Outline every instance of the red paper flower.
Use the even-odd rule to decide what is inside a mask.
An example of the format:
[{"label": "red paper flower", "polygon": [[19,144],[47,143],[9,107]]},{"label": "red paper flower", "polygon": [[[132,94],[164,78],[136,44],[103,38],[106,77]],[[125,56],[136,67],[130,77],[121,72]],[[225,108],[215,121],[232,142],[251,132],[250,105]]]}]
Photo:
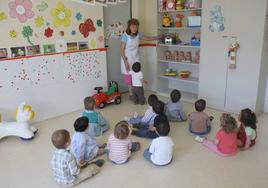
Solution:
[{"label": "red paper flower", "polygon": [[85,37],[83,38],[87,38],[89,36],[89,32],[95,32],[96,30],[96,29],[92,20],[90,19],[88,19],[83,22],[85,23],[81,23],[79,26],[79,29],[80,33]]},{"label": "red paper flower", "polygon": [[53,32],[53,28],[52,30],[49,26],[45,31],[44,35],[48,38],[51,37],[52,37],[54,30]]}]

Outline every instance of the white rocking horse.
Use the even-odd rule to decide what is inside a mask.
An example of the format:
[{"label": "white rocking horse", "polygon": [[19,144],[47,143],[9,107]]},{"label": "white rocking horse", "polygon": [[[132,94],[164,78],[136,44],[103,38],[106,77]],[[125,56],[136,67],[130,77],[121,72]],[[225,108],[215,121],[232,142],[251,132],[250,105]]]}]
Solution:
[{"label": "white rocking horse", "polygon": [[23,140],[29,140],[33,139],[35,134],[38,130],[38,129],[33,126],[29,125],[28,121],[30,121],[34,118],[35,114],[31,109],[32,109],[31,106],[25,104],[27,103],[24,102],[20,104],[15,113],[16,120],[15,122],[0,122],[0,139],[7,136],[17,136],[21,138]]}]

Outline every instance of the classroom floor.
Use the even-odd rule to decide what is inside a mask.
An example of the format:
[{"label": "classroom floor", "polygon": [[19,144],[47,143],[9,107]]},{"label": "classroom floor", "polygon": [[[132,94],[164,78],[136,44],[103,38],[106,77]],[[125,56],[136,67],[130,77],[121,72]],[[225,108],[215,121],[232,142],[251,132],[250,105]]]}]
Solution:
[{"label": "classroom floor", "polygon": [[[268,134],[268,114],[264,114],[259,117],[257,145],[247,151],[239,152],[236,156],[228,158],[222,158],[209,151],[201,145],[194,141],[194,136],[188,133],[187,128],[187,123],[172,123],[170,136],[172,137],[175,143],[173,162],[169,166],[163,167],[156,167],[144,160],[142,154],[144,149],[148,147],[150,140],[141,138],[133,137],[133,141],[140,141],[142,145],[141,150],[133,155],[128,163],[120,166],[112,163],[108,161],[106,156],[102,156],[106,161],[102,171],[95,177],[84,182],[76,187],[79,188],[102,188],[106,187],[113,188],[146,188],[150,187],[157,188],[171,187],[198,188],[268,188],[268,143],[264,136]],[[14,137],[3,138],[0,142],[0,188],[54,188],[59,187],[54,181],[52,176],[50,162],[54,149],[50,140],[51,135],[54,130],[63,128],[68,130],[73,134],[73,121],[80,115],[81,111],[72,113],[36,124],[40,132],[34,140],[26,142]],[[102,143],[106,142],[109,135],[112,131],[115,124],[125,116],[130,116],[136,111],[141,114],[146,110],[147,106],[134,105],[127,99],[127,95],[124,95],[122,104],[118,106],[114,105],[109,106],[100,111],[110,123],[112,127],[103,137],[97,138],[97,143]],[[215,117],[212,132],[208,137],[212,138],[219,125],[219,119],[221,112],[210,109],[206,111]],[[193,111],[193,105],[189,103],[185,103],[185,110],[187,114]]]}]

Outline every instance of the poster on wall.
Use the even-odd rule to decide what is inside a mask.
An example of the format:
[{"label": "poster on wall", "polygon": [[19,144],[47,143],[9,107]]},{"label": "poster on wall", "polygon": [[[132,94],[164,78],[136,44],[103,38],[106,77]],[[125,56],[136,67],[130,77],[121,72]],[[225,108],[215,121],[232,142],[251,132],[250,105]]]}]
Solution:
[{"label": "poster on wall", "polygon": [[109,25],[106,30],[106,39],[109,40],[111,38],[117,38],[121,37],[121,36],[124,32],[125,30],[123,24],[120,22],[116,22],[114,23]]},{"label": "poster on wall", "polygon": [[44,54],[48,54],[55,53],[56,52],[55,45],[56,44],[47,44],[43,45]]},{"label": "poster on wall", "polygon": [[19,57],[26,56],[25,47],[14,47],[10,48],[11,50],[11,56],[14,57]]},{"label": "poster on wall", "polygon": [[0,58],[7,58],[8,55],[7,50],[6,48],[0,48]]},{"label": "poster on wall", "polygon": [[67,45],[67,51],[77,51],[78,50],[77,45],[78,45],[77,42],[68,42]]},{"label": "poster on wall", "polygon": [[40,46],[39,45],[36,45],[32,46],[28,46],[26,47],[27,51],[27,55],[30,56],[36,55],[40,54]]},{"label": "poster on wall", "polygon": [[210,18],[209,31],[212,32],[223,32],[225,29],[224,22],[225,24],[225,18],[223,17],[222,10],[221,6],[217,5],[215,6],[214,6],[212,10],[209,13]]}]

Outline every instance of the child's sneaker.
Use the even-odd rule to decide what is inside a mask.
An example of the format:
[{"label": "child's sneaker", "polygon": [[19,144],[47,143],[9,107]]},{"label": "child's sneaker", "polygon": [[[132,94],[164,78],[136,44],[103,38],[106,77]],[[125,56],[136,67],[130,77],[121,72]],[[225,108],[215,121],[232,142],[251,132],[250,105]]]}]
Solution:
[{"label": "child's sneaker", "polygon": [[137,118],[139,114],[136,112],[135,112],[133,116],[135,118]]},{"label": "child's sneaker", "polygon": [[204,143],[203,142],[205,139],[205,137],[197,136],[195,137],[195,141],[196,141],[200,143]]}]

